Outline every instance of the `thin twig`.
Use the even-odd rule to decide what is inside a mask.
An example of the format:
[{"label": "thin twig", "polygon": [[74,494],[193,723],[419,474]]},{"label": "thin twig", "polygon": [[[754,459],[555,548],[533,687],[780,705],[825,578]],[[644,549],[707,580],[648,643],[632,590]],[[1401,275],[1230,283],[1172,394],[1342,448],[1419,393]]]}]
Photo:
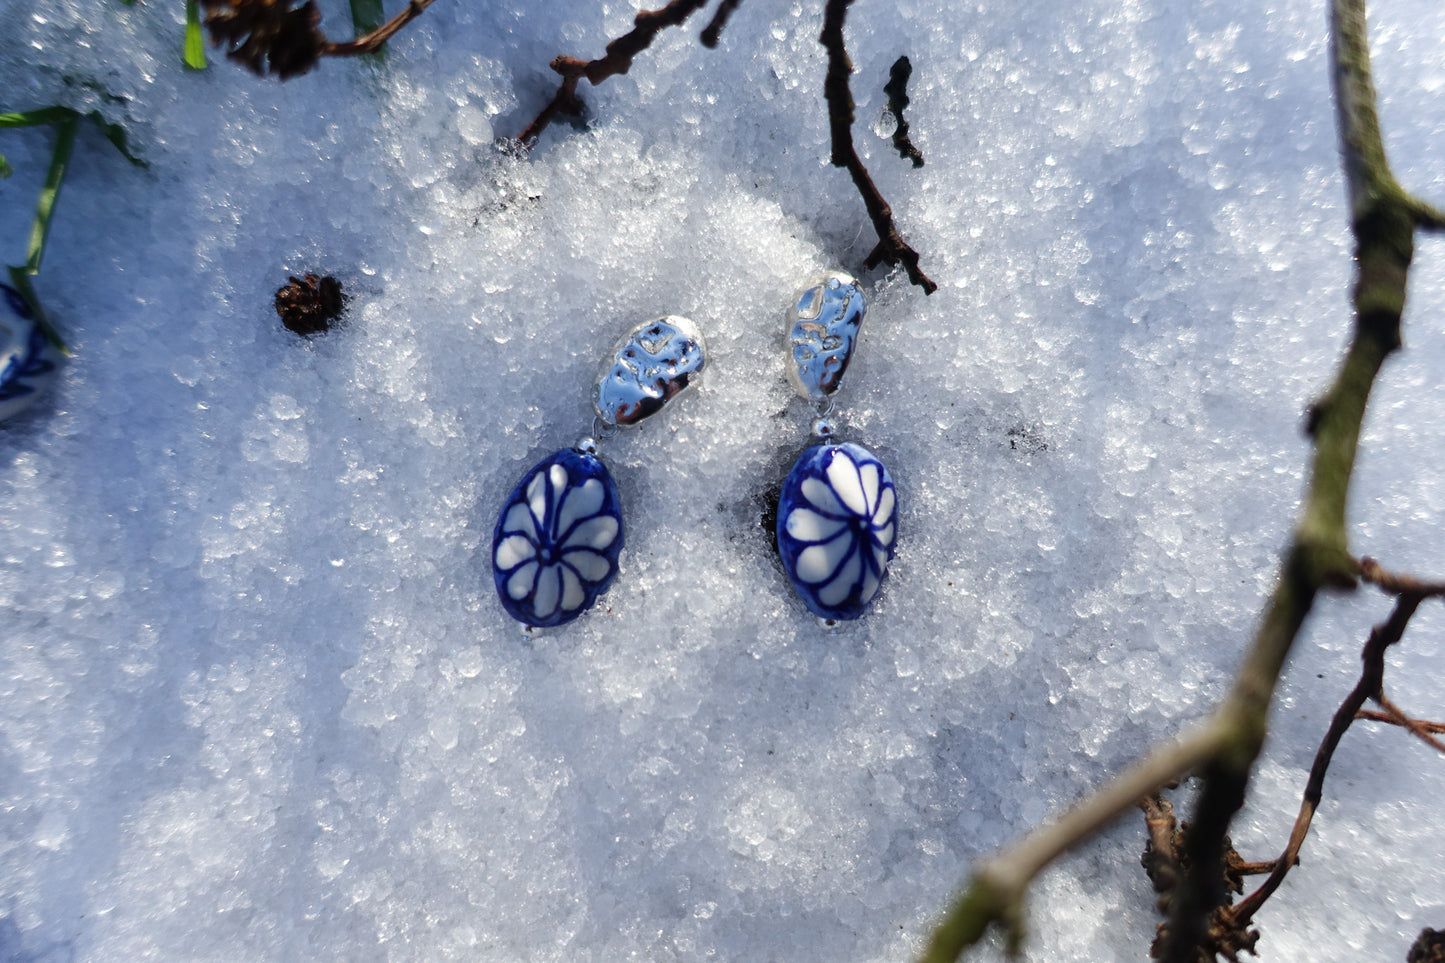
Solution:
[{"label": "thin twig", "polygon": [[1445,230],[1445,212],[1436,207],[1418,199],[1411,198],[1411,210],[1417,226],[1421,229],[1431,231],[1438,231]]},{"label": "thin twig", "polygon": [[1395,725],[1405,728],[1428,745],[1445,754],[1445,744],[1434,738],[1426,728],[1402,711],[1390,700],[1381,693],[1375,699]]},{"label": "thin twig", "polygon": [[736,9],[740,4],[742,0],[722,0],[711,20],[700,35],[700,42],[709,49],[715,48],[718,44],[721,32]]},{"label": "thin twig", "polygon": [[1372,630],[1362,652],[1363,668],[1358,682],[1333,715],[1329,728],[1317,751],[1304,792],[1301,806],[1287,844],[1268,878],[1250,895],[1225,911],[1240,925],[1246,925],[1282,883],[1285,877],[1298,860],[1298,855],[1309,830],[1313,816],[1322,798],[1324,781],[1334,753],[1343,736],[1367,700],[1379,697],[1382,689],[1385,650],[1400,640],[1409,621],[1422,599],[1416,594],[1404,594],[1399,597],[1388,620]]},{"label": "thin twig", "polygon": [[897,125],[892,137],[893,145],[902,158],[911,160],[914,168],[923,167],[925,163],[922,153],[911,141],[909,124],[904,113],[910,102],[906,89],[912,72],[911,62],[907,56],[900,56],[891,67],[888,82],[884,87],[884,92],[888,99],[888,109],[894,116]]},{"label": "thin twig", "polygon": [[1038,828],[976,869],[966,890],[960,895],[934,933],[923,958],[924,963],[941,963],[956,960],[964,948],[980,939],[990,924],[1003,924],[1012,946],[1022,941],[1022,901],[1026,887],[1036,874],[1061,854],[1081,842],[1150,795],[1216,754],[1227,743],[1228,733],[1212,718],[1175,740],[1152,748],[1150,754],[1054,822]]},{"label": "thin twig", "polygon": [[707,0],[671,0],[664,7],[650,11],[641,11],[634,17],[634,29],[608,43],[603,58],[587,61],[563,55],[554,58],[549,67],[563,78],[560,88],[517,139],[523,146],[531,146],[561,110],[576,108],[576,87],[583,76],[594,86],[613,76],[627,73],[636,55],[647,48],[663,29],[681,24],[695,12],[706,5]]},{"label": "thin twig", "polygon": [[1193,961],[1209,918],[1223,901],[1221,864],[1226,831],[1240,806],[1267,731],[1269,709],[1283,668],[1319,590],[1355,586],[1357,566],[1349,554],[1345,513],[1361,426],[1371,389],[1386,357],[1400,346],[1400,325],[1417,216],[1408,197],[1393,185],[1379,131],[1365,35],[1364,0],[1332,0],[1331,30],[1341,137],[1356,246],[1355,323],[1351,341],[1330,388],[1315,407],[1312,466],[1304,503],[1275,588],[1228,698],[1191,737],[1152,749],[1147,758],[1076,806],[1057,823],[1040,827],[979,868],[936,930],[925,959],[933,963],[955,960],[963,947],[979,940],[990,924],[1003,924],[1013,945],[1021,939],[1022,900],[1027,883],[1053,858],[1085,839],[1126,807],[1171,779],[1197,768],[1204,781],[1186,843],[1187,875],[1173,900],[1164,960]]},{"label": "thin twig", "polygon": [[320,52],[324,55],[333,56],[349,56],[369,54],[378,50],[395,34],[423,12],[435,0],[409,0],[407,8],[379,28],[364,36],[343,42],[327,42]]},{"label": "thin twig", "polygon": [[[1379,722],[1394,725],[1400,725],[1395,717],[1383,712],[1361,709],[1356,715],[1357,720]],[[1420,720],[1412,720],[1416,726],[1428,733],[1435,734],[1445,734],[1445,723]]]},{"label": "thin twig", "polygon": [[1251,875],[1261,875],[1272,872],[1277,865],[1278,860],[1266,860],[1268,861],[1242,862],[1234,864],[1231,868],[1240,875],[1244,876]]},{"label": "thin twig", "polygon": [[1169,963],[1190,962],[1209,914],[1224,901],[1215,868],[1224,834],[1243,801],[1252,767],[1264,742],[1269,707],[1284,664],[1318,590],[1354,586],[1357,566],[1349,556],[1345,512],[1361,426],[1371,389],[1386,357],[1401,346],[1400,325],[1413,246],[1414,221],[1389,168],[1377,117],[1366,35],[1365,0],[1332,0],[1330,26],[1341,143],[1356,246],[1355,325],[1352,340],[1329,391],[1314,406],[1314,457],[1308,494],[1282,578],[1230,699],[1238,704],[1246,728],[1238,742],[1204,769],[1204,786],[1197,801],[1190,846],[1191,871],[1173,907],[1172,938],[1163,957]]},{"label": "thin twig", "polygon": [[1423,599],[1445,595],[1445,582],[1423,580],[1412,576],[1386,572],[1374,558],[1366,557],[1360,560],[1357,569],[1360,579],[1368,584],[1374,585],[1391,595],[1414,594]]},{"label": "thin twig", "polygon": [[[575,92],[581,73],[568,74],[564,73],[562,83],[555,94],[517,138],[517,142],[524,147],[532,146],[560,111],[575,112],[579,103]],[[552,66],[554,70],[558,69],[557,60],[553,60]]]},{"label": "thin twig", "polygon": [[879,241],[865,261],[865,267],[871,268],[883,263],[903,265],[912,283],[921,287],[926,294],[932,294],[938,287],[918,266],[919,254],[903,240],[893,219],[891,209],[880,193],[856,151],[850,131],[856,111],[849,84],[852,64],[846,50],[843,30],[847,12],[852,0],[828,0],[825,10],[824,24],[819,40],[828,52],[828,66],[824,83],[824,96],[829,106],[831,141],[831,163],[848,171],[863,200]]}]

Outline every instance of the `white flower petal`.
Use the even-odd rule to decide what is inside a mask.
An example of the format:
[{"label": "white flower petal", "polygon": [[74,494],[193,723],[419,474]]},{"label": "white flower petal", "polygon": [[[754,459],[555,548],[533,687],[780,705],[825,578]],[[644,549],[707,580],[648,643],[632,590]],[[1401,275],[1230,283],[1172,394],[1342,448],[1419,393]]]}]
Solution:
[{"label": "white flower petal", "polygon": [[889,560],[888,551],[874,547],[873,552],[873,559],[876,566],[879,578],[881,579],[882,575],[886,570]]},{"label": "white flower petal", "polygon": [[854,546],[854,540],[846,531],[827,542],[809,547],[799,554],[795,567],[797,578],[804,582],[816,584],[827,581],[838,568],[844,557],[850,553]]},{"label": "white flower petal", "polygon": [[511,507],[505,516],[501,530],[504,535],[511,534],[519,534],[535,542],[537,535],[537,530],[531,513],[526,504],[519,502]]},{"label": "white flower petal", "polygon": [[592,478],[566,493],[561,505],[556,530],[559,535],[567,532],[574,522],[594,515],[602,506],[605,494],[605,489],[600,479]]},{"label": "white flower petal", "polygon": [[557,608],[560,592],[559,565],[549,565],[541,569],[537,581],[536,593],[533,604],[533,614],[539,619],[545,619],[552,615]]},{"label": "white flower petal", "polygon": [[586,548],[605,550],[616,539],[619,529],[617,520],[611,516],[602,515],[592,518],[577,525],[563,543],[563,549]]},{"label": "white flower petal", "polygon": [[568,476],[565,467],[560,464],[553,464],[548,471],[552,485],[551,502],[550,508],[555,515],[561,499],[568,486]]},{"label": "white flower petal", "polygon": [[530,540],[520,535],[512,535],[499,542],[494,555],[494,561],[497,568],[506,571],[521,563],[534,557],[536,553],[535,547]]},{"label": "white flower petal", "polygon": [[547,522],[546,472],[538,472],[529,484],[525,496],[533,517],[539,530],[545,530]]},{"label": "white flower petal", "polygon": [[870,518],[879,506],[879,498],[878,494],[881,482],[879,465],[870,461],[860,467],[859,472],[862,490],[866,504],[863,514]]},{"label": "white flower petal", "polygon": [[859,468],[845,452],[841,450],[835,453],[826,470],[828,481],[838,498],[853,514],[866,517],[868,508],[859,474]]},{"label": "white flower petal", "polygon": [[819,601],[828,606],[835,606],[844,602],[848,597],[854,585],[858,582],[861,572],[861,553],[852,552],[834,579],[821,588],[818,593]]},{"label": "white flower petal", "polygon": [[565,553],[561,556],[562,560],[575,569],[582,579],[591,582],[599,582],[606,578],[613,567],[607,558],[589,550],[573,550]]},{"label": "white flower petal", "polygon": [[532,592],[537,572],[538,566],[536,562],[528,562],[517,569],[508,579],[506,584],[508,596],[514,600],[521,600]]},{"label": "white flower petal", "polygon": [[844,521],[831,519],[805,508],[795,508],[789,514],[785,523],[785,530],[790,536],[801,541],[812,542],[823,541],[834,537],[845,525]]},{"label": "white flower petal", "polygon": [[880,577],[870,569],[864,573],[862,588],[860,598],[860,604],[867,605],[877,593],[881,583]]},{"label": "white flower petal", "polygon": [[895,527],[890,523],[882,528],[874,530],[873,534],[877,544],[881,545],[886,549],[892,545],[895,533]]},{"label": "white flower petal", "polygon": [[895,497],[895,491],[891,486],[883,489],[879,497],[871,519],[874,526],[883,526],[891,523],[896,508]]},{"label": "white flower petal", "polygon": [[572,611],[581,607],[586,597],[580,581],[576,573],[566,566],[560,566],[559,570],[561,575],[562,585],[561,605],[565,610]]},{"label": "white flower petal", "polygon": [[815,509],[822,513],[837,516],[846,515],[845,511],[829,487],[820,479],[813,477],[807,477],[801,485],[801,494]]}]

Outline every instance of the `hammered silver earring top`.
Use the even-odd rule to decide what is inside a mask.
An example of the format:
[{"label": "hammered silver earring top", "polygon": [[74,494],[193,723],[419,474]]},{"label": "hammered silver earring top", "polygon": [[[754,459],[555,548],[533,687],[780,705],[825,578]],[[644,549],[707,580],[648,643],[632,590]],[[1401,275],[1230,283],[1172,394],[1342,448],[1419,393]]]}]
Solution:
[{"label": "hammered silver earring top", "polygon": [[788,379],[798,395],[812,401],[821,401],[838,390],[851,358],[866,310],[866,305],[862,290],[856,279],[845,273],[832,271],[801,292],[789,313],[788,337],[791,361],[787,369]]}]

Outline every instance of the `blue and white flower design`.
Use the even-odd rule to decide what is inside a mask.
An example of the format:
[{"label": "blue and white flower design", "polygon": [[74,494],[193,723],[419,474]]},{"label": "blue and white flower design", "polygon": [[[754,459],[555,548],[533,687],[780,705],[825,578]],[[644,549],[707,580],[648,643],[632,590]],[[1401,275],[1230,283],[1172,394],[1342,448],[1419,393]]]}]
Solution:
[{"label": "blue and white flower design", "polygon": [[780,498],[776,530],[778,545],[788,576],[809,610],[824,619],[851,620],[861,617],[878,592],[894,553],[897,532],[895,487],[887,468],[868,450],[854,443],[816,445],[803,453],[785,481]]},{"label": "blue and white flower design", "polygon": [[0,421],[7,419],[30,405],[46,385],[54,378],[61,355],[45,335],[20,294],[8,285],[0,284]]},{"label": "blue and white flower design", "polygon": [[493,536],[493,579],[503,607],[514,618],[530,626],[547,627],[568,623],[592,605],[613,581],[624,542],[619,495],[604,463],[589,454],[569,448],[556,452],[530,470],[513,491],[501,511]]}]

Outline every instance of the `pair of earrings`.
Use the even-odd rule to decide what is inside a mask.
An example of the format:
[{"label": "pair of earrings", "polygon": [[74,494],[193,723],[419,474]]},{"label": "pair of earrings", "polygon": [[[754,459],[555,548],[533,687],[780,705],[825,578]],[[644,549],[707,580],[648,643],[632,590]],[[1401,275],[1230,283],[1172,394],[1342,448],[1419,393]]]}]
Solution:
[{"label": "pair of earrings", "polygon": [[[598,439],[637,425],[693,386],[708,362],[705,342],[693,322],[679,316],[669,316],[638,326],[620,341],[593,389],[594,432],[573,447],[557,451],[525,473],[502,507],[493,534],[492,561],[494,583],[505,611],[526,626],[551,627],[573,621],[612,585],[625,541],[620,496],[599,454]],[[777,513],[776,544],[790,580],[809,611],[828,621],[861,618],[882,584],[896,541],[896,491],[888,469],[870,451],[854,443],[834,444],[830,408],[853,352],[866,307],[861,287],[848,274],[831,273],[805,289],[788,312],[788,377],[796,392],[817,407],[813,433],[818,442],[802,453],[782,487]]]}]

